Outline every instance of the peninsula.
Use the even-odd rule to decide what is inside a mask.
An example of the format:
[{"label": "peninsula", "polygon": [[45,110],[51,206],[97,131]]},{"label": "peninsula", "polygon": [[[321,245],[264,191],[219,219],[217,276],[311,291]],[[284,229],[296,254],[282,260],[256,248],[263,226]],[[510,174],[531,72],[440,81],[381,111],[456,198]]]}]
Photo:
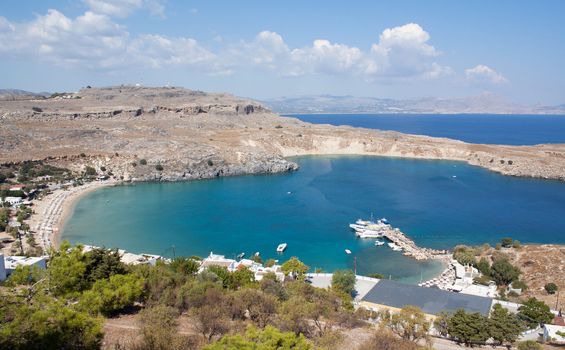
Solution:
[{"label": "peninsula", "polygon": [[258,102],[238,98],[228,94],[208,93],[173,87],[116,86],[104,88],[85,88],[75,93],[57,94],[47,98],[0,101],[0,163],[40,160],[76,171],[83,171],[85,166],[104,167],[113,178],[126,181],[174,181],[244,174],[284,172],[297,169],[297,165],[284,157],[304,155],[350,154],[462,161],[506,175],[565,180],[565,145],[508,146],[471,144],[455,140],[341,126],[315,125],[276,115]]}]

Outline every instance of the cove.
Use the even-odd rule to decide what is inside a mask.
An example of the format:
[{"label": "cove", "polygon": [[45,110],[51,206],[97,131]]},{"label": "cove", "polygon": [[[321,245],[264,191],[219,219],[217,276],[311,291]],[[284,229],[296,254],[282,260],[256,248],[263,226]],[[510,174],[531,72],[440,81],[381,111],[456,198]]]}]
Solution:
[{"label": "cove", "polygon": [[[418,262],[390,250],[387,246],[375,247],[372,240],[357,240],[347,225],[359,217],[384,217],[422,246],[437,248],[451,248],[457,244],[495,243],[507,235],[524,243],[565,243],[565,184],[555,181],[508,177],[460,162],[419,160],[361,156],[317,156],[293,158],[301,167],[297,172],[274,175],[245,176],[175,183],[145,183],[100,189],[85,196],[76,205],[62,232],[62,238],[71,242],[121,248],[132,252],[157,254],[171,257],[173,244],[177,255],[208,255],[210,251],[232,257],[241,252],[250,255],[258,251],[262,257],[284,260],[296,255],[312,268],[321,268],[326,271],[353,267],[353,258],[357,257],[357,273],[364,274],[378,272],[406,282],[418,282],[439,272],[443,267],[436,261]],[[280,242],[288,243],[288,250],[279,256],[274,250]],[[344,249],[351,249],[352,255],[345,254]]]}]

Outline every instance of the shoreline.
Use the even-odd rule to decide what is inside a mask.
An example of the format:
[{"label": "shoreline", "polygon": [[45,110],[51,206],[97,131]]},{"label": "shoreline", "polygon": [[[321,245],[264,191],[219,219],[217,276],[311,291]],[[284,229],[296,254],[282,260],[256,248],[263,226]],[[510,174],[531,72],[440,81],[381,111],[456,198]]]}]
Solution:
[{"label": "shoreline", "polygon": [[108,181],[95,181],[76,187],[58,189],[33,203],[34,210],[29,220],[29,224],[37,243],[46,251],[50,248],[58,248],[60,241],[60,235],[65,224],[72,214],[78,200],[87,194],[104,187],[113,186],[119,183],[119,181],[110,180]]}]

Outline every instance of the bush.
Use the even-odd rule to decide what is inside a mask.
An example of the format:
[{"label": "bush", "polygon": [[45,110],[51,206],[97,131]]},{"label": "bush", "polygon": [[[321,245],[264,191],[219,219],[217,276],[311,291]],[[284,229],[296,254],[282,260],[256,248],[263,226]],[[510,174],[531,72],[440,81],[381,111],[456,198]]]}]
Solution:
[{"label": "bush", "polygon": [[155,167],[155,168],[157,171],[161,171],[163,170],[163,166],[161,164],[157,164]]},{"label": "bush", "polygon": [[502,237],[501,243],[502,247],[507,248],[511,247],[513,243],[513,239],[509,237],[504,237],[503,239]]},{"label": "bush", "polygon": [[105,166],[101,166],[100,169],[103,173],[104,172],[106,171],[106,167]]},{"label": "bush", "polygon": [[558,288],[558,286],[554,283],[550,282],[552,283],[547,283],[544,287],[544,288],[548,294],[555,294],[557,292]]},{"label": "bush", "polygon": [[520,350],[542,350],[542,346],[540,344],[533,340],[526,340],[528,341],[523,341],[518,343],[517,345],[517,349]]},{"label": "bush", "polygon": [[97,174],[96,170],[92,167],[90,166],[86,166],[85,170],[85,174],[88,176],[93,176]]},{"label": "bush", "polygon": [[146,165],[147,164],[147,160],[146,159],[142,159],[138,162],[142,165]]}]

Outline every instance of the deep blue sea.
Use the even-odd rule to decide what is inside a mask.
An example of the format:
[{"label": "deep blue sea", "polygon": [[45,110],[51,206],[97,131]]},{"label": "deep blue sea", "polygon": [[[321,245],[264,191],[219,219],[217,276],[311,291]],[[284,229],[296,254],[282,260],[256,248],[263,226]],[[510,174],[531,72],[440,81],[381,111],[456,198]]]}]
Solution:
[{"label": "deep blue sea", "polygon": [[358,127],[398,131],[398,132],[456,139],[472,143],[519,145],[530,145],[544,143],[565,143],[565,116],[541,115],[436,115],[402,115],[394,114],[390,115],[340,114],[313,114],[309,115],[291,115],[307,122],[320,124],[347,125]]},{"label": "deep blue sea", "polygon": [[[437,273],[442,267],[436,262],[418,262],[390,250],[387,246],[375,247],[372,240],[357,240],[347,226],[357,218],[384,217],[411,237],[420,245],[438,248],[450,248],[459,243],[476,244],[487,242],[494,244],[503,237],[510,236],[523,242],[552,243],[565,243],[565,184],[557,181],[539,180],[504,176],[459,162],[419,160],[356,156],[319,156],[294,158],[302,166],[298,172],[275,175],[245,176],[179,183],[150,183],[104,188],[85,196],[77,205],[63,232],[63,238],[75,243],[84,243],[123,248],[132,252],[143,252],[171,256],[173,244],[177,255],[207,255],[212,251],[232,257],[241,252],[252,254],[259,251],[263,257],[284,260],[296,255],[311,267],[331,271],[338,268],[353,267],[353,258],[357,257],[358,274],[378,272],[406,282],[414,282]],[[288,242],[288,250],[279,256],[274,250],[280,242]],[[346,255],[344,249],[352,249],[353,255]]]}]

